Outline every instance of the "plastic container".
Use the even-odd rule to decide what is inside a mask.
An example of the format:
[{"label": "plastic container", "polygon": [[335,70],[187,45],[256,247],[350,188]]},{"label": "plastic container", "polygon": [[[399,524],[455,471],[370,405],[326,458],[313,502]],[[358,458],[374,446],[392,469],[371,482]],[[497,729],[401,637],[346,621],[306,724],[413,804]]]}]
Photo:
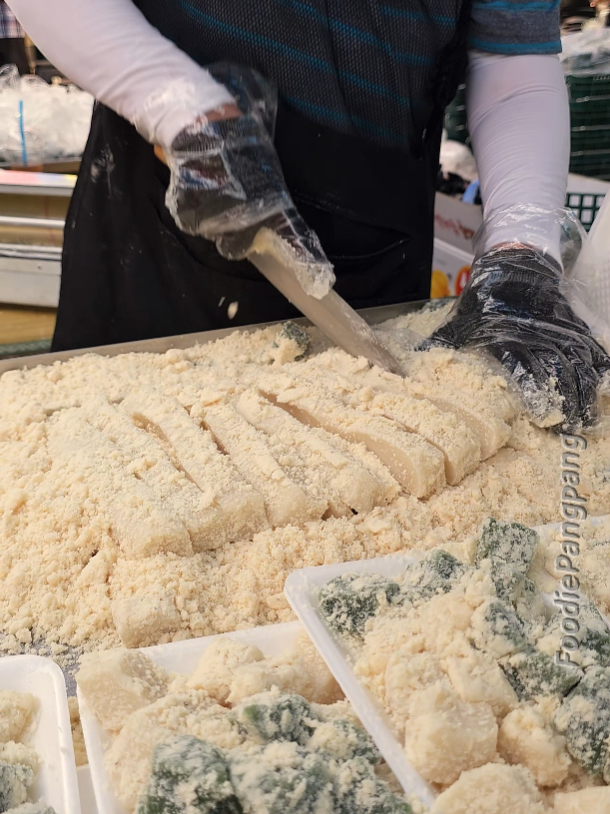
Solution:
[{"label": "plastic container", "polygon": [[425,806],[434,807],[435,795],[433,789],[421,776],[407,758],[402,746],[394,734],[391,722],[381,705],[358,680],[350,665],[353,654],[345,643],[330,632],[320,612],[317,596],[321,587],[334,578],[348,573],[379,574],[393,579],[405,570],[406,566],[416,561],[414,556],[400,555],[326,566],[306,568],[292,573],[286,581],[285,594],[290,604],[350,702],[363,725],[369,733],[406,793],[417,797]]},{"label": "plastic container", "polygon": [[39,702],[37,724],[30,739],[25,742],[35,750],[40,761],[35,784],[30,796],[35,801],[41,798],[59,814],[80,814],[80,800],[65,681],[61,670],[52,660],[36,656],[25,655],[0,658],[0,689],[31,693]]},{"label": "plastic container", "polygon": [[580,287],[583,300],[606,325],[606,334],[610,338],[610,195],[606,197],[594,221],[588,237],[584,244],[573,273],[573,278]]},{"label": "plastic container", "polygon": [[[320,588],[334,578],[350,573],[379,574],[389,578],[397,578],[407,566],[420,558],[409,555],[395,555],[374,559],[303,569],[290,574],[285,585],[285,596],[350,702],[363,725],[368,731],[405,792],[418,798],[434,812],[435,795],[433,789],[421,776],[407,758],[402,745],[395,736],[391,722],[378,700],[360,683],[351,666],[353,655],[349,645],[329,630],[319,609],[318,596]],[[544,538],[560,529],[560,523],[536,527],[536,531]],[[607,521],[607,517],[589,519],[592,526]],[[552,607],[552,597],[545,595],[545,602]]]},{"label": "plastic container", "polygon": [[[200,659],[212,642],[219,638],[230,638],[258,647],[266,657],[280,654],[294,643],[298,634],[302,628],[297,622],[249,629],[219,636],[207,637],[141,649],[155,664],[175,673],[192,674],[197,667]],[[100,725],[89,710],[83,696],[77,691],[84,737],[88,756],[92,782],[99,814],[129,814],[116,797],[109,782],[104,764],[104,753],[111,743],[111,737]]]}]

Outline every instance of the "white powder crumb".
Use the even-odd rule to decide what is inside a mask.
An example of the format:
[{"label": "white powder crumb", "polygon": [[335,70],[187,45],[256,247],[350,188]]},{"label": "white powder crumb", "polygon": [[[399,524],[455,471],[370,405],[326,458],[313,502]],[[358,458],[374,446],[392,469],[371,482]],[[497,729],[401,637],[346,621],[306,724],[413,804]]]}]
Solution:
[{"label": "white powder crumb", "polygon": [[0,690],[0,743],[6,743],[10,741],[17,741],[21,739],[25,732],[33,723],[38,703],[35,697],[29,693],[24,693],[7,690]]}]

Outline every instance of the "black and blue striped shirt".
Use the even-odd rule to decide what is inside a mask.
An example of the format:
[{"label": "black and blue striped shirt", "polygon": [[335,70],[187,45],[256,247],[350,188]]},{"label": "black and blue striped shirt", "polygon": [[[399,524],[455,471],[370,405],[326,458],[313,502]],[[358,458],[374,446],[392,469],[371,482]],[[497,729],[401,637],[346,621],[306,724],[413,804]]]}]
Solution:
[{"label": "black and blue striped shirt", "polygon": [[[134,0],[150,21],[164,34],[202,65],[225,60],[250,65],[275,82],[284,102],[320,124],[390,146],[405,148],[415,132],[422,132],[436,103],[434,89],[445,51],[454,38],[463,0]],[[551,54],[559,52],[559,0],[473,0],[468,29],[469,47],[500,54]]]}]

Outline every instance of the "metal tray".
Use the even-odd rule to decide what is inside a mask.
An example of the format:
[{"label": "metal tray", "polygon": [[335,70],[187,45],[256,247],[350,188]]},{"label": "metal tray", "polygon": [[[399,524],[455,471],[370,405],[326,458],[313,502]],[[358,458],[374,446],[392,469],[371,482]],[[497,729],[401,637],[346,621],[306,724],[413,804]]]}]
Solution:
[{"label": "metal tray", "polygon": [[[39,365],[51,365],[57,361],[66,361],[74,357],[92,353],[110,357],[136,352],[163,353],[172,348],[187,348],[197,344],[206,344],[228,336],[238,331],[250,332],[287,321],[281,321],[182,335],[68,351],[8,359],[0,362],[0,375],[9,370],[17,370],[30,369]],[[375,325],[399,316],[420,310],[431,300],[422,300],[413,302],[377,307],[358,311],[369,324]],[[307,326],[312,324],[304,318],[299,318],[290,321]]]}]

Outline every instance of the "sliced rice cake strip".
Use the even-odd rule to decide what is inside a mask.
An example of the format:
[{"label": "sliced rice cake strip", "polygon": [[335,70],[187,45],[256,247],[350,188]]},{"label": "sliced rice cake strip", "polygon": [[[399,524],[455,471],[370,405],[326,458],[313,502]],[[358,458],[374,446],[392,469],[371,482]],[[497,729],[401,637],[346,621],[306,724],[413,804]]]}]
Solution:
[{"label": "sliced rice cake strip", "polygon": [[215,548],[229,541],[224,514],[212,501],[210,493],[204,494],[184,472],[176,468],[157,439],[135,425],[124,411],[116,408],[103,397],[89,399],[83,406],[88,422],[116,444],[132,472],[142,481],[150,487],[160,501],[185,524],[190,536],[194,551],[199,552]]},{"label": "sliced rice cake strip", "polygon": [[269,527],[266,515],[263,496],[244,479],[228,457],[219,450],[210,433],[199,426],[177,400],[150,389],[140,389],[129,396],[121,403],[121,407],[135,422],[152,431],[168,445],[172,457],[210,501],[209,505],[215,505],[222,512],[228,540],[248,539],[256,533]]},{"label": "sliced rice cake strip", "polygon": [[387,392],[400,395],[405,393],[416,398],[428,400],[444,413],[452,414],[466,425],[479,442],[482,460],[489,458],[505,445],[511,433],[511,428],[504,420],[490,409],[483,399],[475,399],[461,390],[451,390],[432,383],[425,384],[408,378],[404,379],[376,368],[371,369],[365,359],[355,359],[342,352],[335,351],[321,354],[319,364],[329,370],[333,370],[341,374],[350,376],[352,380],[379,392]]},{"label": "sliced rice cake strip", "polygon": [[385,416],[404,426],[406,430],[416,433],[433,445],[443,454],[445,465],[445,473],[447,484],[456,485],[466,476],[476,470],[481,461],[481,446],[477,438],[467,425],[454,414],[441,411],[429,400],[383,393],[376,395],[370,403],[370,409],[381,410]]},{"label": "sliced rice cake strip", "polygon": [[255,391],[250,390],[242,394],[236,402],[236,409],[251,424],[269,437],[281,438],[283,442],[298,451],[327,494],[330,511],[335,516],[349,516],[352,510],[360,513],[369,512],[385,498],[383,486],[370,471],[333,445],[331,435],[320,429],[306,427],[284,410],[272,404]]},{"label": "sliced rice cake strip", "polygon": [[73,408],[61,412],[48,422],[47,441],[49,451],[59,478],[63,467],[75,470],[109,516],[122,554],[129,559],[141,559],[163,553],[173,553],[180,556],[191,556],[193,551],[189,534],[184,523],[159,503],[158,498],[150,487],[138,479],[124,467],[117,447],[100,432],[89,425],[79,409]]},{"label": "sliced rice cake strip", "polygon": [[489,364],[476,354],[444,348],[432,348],[425,353],[413,351],[408,354],[407,369],[407,378],[425,384],[433,384],[445,389],[453,390],[457,380],[461,393],[485,405],[486,409],[506,422],[510,422],[519,413],[519,405],[517,400],[508,389],[506,381],[499,373],[489,368]]},{"label": "sliced rice cake strip", "polygon": [[323,368],[319,368],[314,375],[329,390],[340,387],[342,399],[352,406],[367,411],[383,415],[401,425],[405,430],[419,435],[434,446],[443,454],[445,462],[445,475],[448,484],[456,485],[467,475],[476,470],[481,461],[481,446],[477,438],[467,425],[454,414],[443,412],[428,400],[411,396],[403,389],[401,393],[384,392],[373,395],[371,388],[358,386],[359,378],[351,379]]},{"label": "sliced rice cake strip", "polygon": [[418,498],[427,497],[445,484],[444,458],[438,450],[419,436],[404,431],[394,422],[381,416],[364,415],[323,391],[319,394],[307,381],[304,385],[293,383],[293,387],[282,387],[281,380],[266,376],[261,383],[261,390],[274,398],[279,405],[283,406],[301,422],[322,428],[347,440],[362,443],[384,463],[399,483]]},{"label": "sliced rice cake strip", "polygon": [[195,405],[190,413],[197,421],[201,421],[212,434],[216,442],[229,456],[241,475],[263,495],[268,519],[273,527],[302,524],[308,521],[321,518],[326,510],[286,473],[273,455],[265,436],[251,425],[229,404]]}]

